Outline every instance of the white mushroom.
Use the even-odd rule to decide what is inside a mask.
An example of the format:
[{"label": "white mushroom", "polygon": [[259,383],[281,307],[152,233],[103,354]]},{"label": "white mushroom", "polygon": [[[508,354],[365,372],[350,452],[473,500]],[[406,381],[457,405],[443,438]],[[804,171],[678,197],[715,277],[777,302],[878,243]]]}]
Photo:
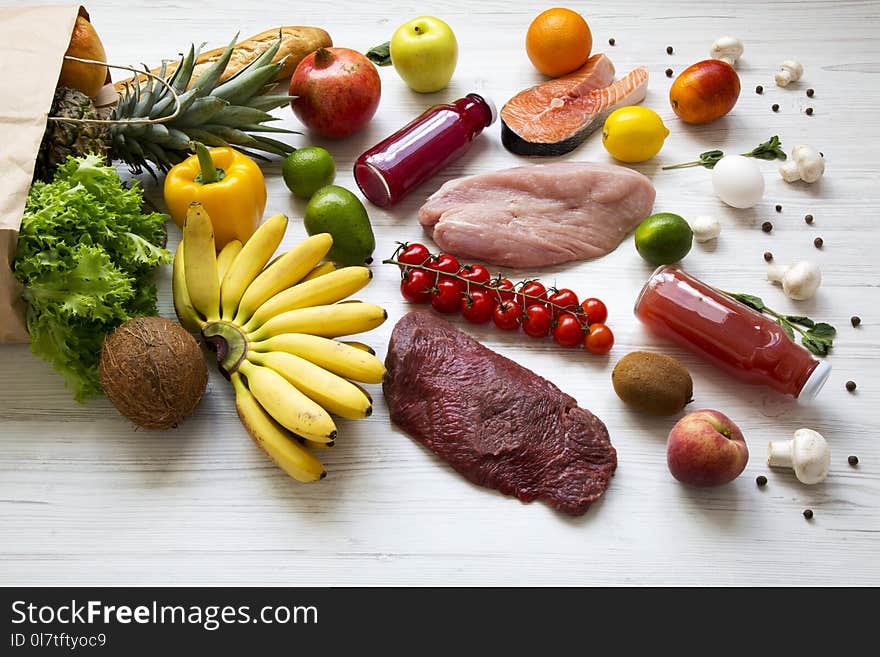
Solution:
[{"label": "white mushroom", "polygon": [[767,279],[772,282],[781,282],[785,295],[795,300],[806,300],[813,297],[821,284],[821,272],[817,264],[811,261],[801,261],[791,266],[779,265],[769,265],[767,272]]},{"label": "white mushroom", "polygon": [[742,42],[737,38],[728,36],[724,36],[716,40],[713,44],[710,50],[710,58],[724,61],[733,67],[736,61],[742,56],[744,50]]},{"label": "white mushroom", "polygon": [[698,243],[706,242],[716,238],[720,235],[721,229],[720,222],[716,218],[708,216],[698,216],[690,223],[694,238]]},{"label": "white mushroom", "polygon": [[803,68],[802,64],[794,60],[785,60],[780,66],[780,70],[776,72],[775,77],[776,84],[781,87],[785,87],[791,82],[799,80],[803,75]]},{"label": "white mushroom", "polygon": [[813,183],[819,180],[825,172],[825,158],[811,145],[798,145],[792,151],[791,157],[779,170],[780,175],[788,182],[795,182],[799,180],[809,183]]},{"label": "white mushroom", "polygon": [[768,455],[768,466],[793,469],[798,480],[805,484],[815,484],[824,480],[828,474],[831,457],[830,450],[826,441],[822,435],[815,431],[807,428],[796,430],[791,440],[769,442]]}]

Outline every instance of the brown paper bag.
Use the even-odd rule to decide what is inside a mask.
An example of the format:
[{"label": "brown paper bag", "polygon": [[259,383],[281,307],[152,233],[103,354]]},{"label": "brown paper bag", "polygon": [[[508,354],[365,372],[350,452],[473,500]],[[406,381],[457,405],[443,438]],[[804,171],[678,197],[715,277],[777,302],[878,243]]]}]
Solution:
[{"label": "brown paper bag", "polygon": [[20,297],[21,287],[13,277],[11,267],[17,243],[18,232],[31,182],[36,157],[52,101],[55,88],[80,6],[4,7],[0,13],[0,41],[3,51],[0,61],[0,92],[0,131],[4,142],[0,159],[0,343],[29,341],[24,316],[25,307]]}]

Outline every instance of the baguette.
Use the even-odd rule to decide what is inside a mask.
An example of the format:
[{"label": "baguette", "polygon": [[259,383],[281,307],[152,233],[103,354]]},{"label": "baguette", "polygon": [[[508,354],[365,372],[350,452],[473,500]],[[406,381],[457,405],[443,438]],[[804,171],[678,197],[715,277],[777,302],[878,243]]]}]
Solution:
[{"label": "baguette", "polygon": [[[239,72],[258,57],[278,39],[280,31],[282,43],[272,62],[276,62],[287,56],[274,81],[279,81],[290,77],[298,64],[309,54],[319,48],[332,46],[332,39],[324,29],[314,27],[287,26],[268,30],[236,44],[226,68],[220,78],[221,83]],[[223,54],[225,48],[218,48],[198,54],[190,84],[194,83],[205,70]],[[180,62],[175,61],[167,64],[165,74],[166,78],[172,75]],[[114,83],[115,88],[118,93],[124,92],[126,82],[130,82],[131,78]],[[151,73],[158,75],[162,68],[151,69]],[[145,81],[146,76],[138,75],[139,82]]]}]

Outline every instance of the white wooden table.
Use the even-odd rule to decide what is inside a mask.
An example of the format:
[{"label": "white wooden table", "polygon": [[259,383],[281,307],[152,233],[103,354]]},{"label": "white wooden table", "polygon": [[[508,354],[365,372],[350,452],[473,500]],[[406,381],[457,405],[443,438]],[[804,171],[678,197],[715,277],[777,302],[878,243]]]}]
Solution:
[{"label": "white wooden table", "polygon": [[[660,156],[636,168],[655,179],[657,211],[717,215],[724,227],[716,246],[696,245],[684,262],[687,270],[711,283],[762,296],[773,306],[818,317],[839,327],[830,380],[815,403],[805,406],[729,380],[698,358],[648,334],[632,315],[632,302],[651,269],[636,255],[631,239],[606,258],[538,272],[513,272],[516,278],[534,275],[606,301],[617,344],[606,358],[453,320],[484,343],[553,381],[605,421],[619,455],[619,469],[603,501],[578,519],[473,486],[391,424],[379,388],[374,416],[363,422],[342,421],[336,448],[323,454],[330,477],[315,485],[297,485],[251,444],[235,414],[231,389],[215,371],[199,411],[176,430],[158,434],[135,429],[104,399],[77,405],[54,372],[22,346],[0,347],[0,584],[223,584],[328,585],[384,584],[880,584],[880,411],[880,321],[878,106],[880,102],[880,2],[727,3],[699,1],[573,3],[592,25],[595,52],[607,51],[621,74],[643,63],[651,74],[646,105],[658,111],[672,131]],[[128,3],[94,0],[87,5],[113,62],[154,64],[195,42],[215,46],[284,23],[328,28],[336,44],[363,51],[388,39],[397,25],[424,12],[449,21],[460,42],[460,61],[450,88],[430,96],[410,92],[391,67],[380,69],[384,89],[379,112],[367,129],[340,143],[295,135],[294,145],[322,144],[338,159],[338,183],[356,191],[350,166],[359,153],[431,105],[475,91],[488,94],[500,105],[519,90],[540,80],[523,51],[527,24],[549,3],[500,1],[276,3]],[[610,387],[613,363],[634,349],[658,350],[682,359],[694,376],[696,407],[716,408],[734,418],[746,435],[752,458],[740,479],[725,487],[699,491],[677,484],[665,467],[665,438],[675,419],[646,418],[626,410]],[[751,212],[727,209],[713,195],[706,169],[660,172],[660,165],[689,160],[708,148],[745,152],[775,133],[787,147],[811,142],[826,154],[826,178],[814,186],[784,184],[772,163],[761,163],[768,186],[764,201]],[[726,33],[745,41],[740,102],[728,117],[701,128],[681,124],[669,108],[667,66],[677,72],[706,57],[711,41]],[[390,212],[369,208],[377,236],[377,261],[393,252],[395,241],[423,239],[414,214],[425,197],[450,178],[526,163],[503,149],[497,123],[464,156]],[[826,483],[809,488],[765,466],[766,444],[804,426],[821,431],[833,447],[832,471]],[[766,249],[781,263],[812,257],[823,267],[824,283],[815,301],[796,304],[764,280]],[[394,322],[410,309],[399,295],[397,269],[375,264],[375,280],[360,297],[386,306],[390,321],[364,338],[383,356]],[[293,217],[285,246],[303,239],[302,203],[290,197],[276,162],[266,167],[270,210]],[[772,72],[784,58],[800,59],[806,71],[803,81],[784,90],[773,85]],[[569,158],[610,161],[596,135]],[[171,318],[170,267],[160,275],[160,312]],[[144,176],[149,198],[161,203],[161,191]],[[283,124],[295,129],[299,122],[284,108]],[[859,384],[855,395],[843,389],[850,378]],[[762,490],[754,482],[760,473],[770,480]],[[769,218],[775,229],[768,235],[759,226]],[[861,328],[850,326],[850,315],[862,316]],[[816,512],[812,522],[801,516],[806,507]],[[855,469],[846,462],[852,453],[861,460]],[[171,248],[180,236],[172,226]]]}]

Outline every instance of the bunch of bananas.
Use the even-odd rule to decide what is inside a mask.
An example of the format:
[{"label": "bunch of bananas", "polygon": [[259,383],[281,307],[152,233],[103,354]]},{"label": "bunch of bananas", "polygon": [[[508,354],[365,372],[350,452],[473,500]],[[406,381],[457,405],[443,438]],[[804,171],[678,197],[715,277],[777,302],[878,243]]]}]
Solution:
[{"label": "bunch of bananas", "polygon": [[321,263],[334,242],[328,233],[314,235],[270,262],[285,233],[288,219],[281,213],[266,220],[245,244],[233,240],[216,254],[212,222],[200,203],[190,205],[173,265],[173,294],[175,310],[182,325],[192,332],[200,332],[207,344],[216,351],[220,370],[234,385],[237,411],[251,438],[274,462],[298,481],[313,481],[327,476],[324,467],[307,447],[324,448],[332,446],[338,433],[331,414],[356,420],[371,415],[373,401],[367,391],[355,383],[380,383],[385,373],[384,365],[367,345],[333,339],[370,330],[384,323],[388,315],[380,306],[356,301],[342,301],[368,284],[373,275],[367,267],[352,266],[336,269],[332,263]]}]

